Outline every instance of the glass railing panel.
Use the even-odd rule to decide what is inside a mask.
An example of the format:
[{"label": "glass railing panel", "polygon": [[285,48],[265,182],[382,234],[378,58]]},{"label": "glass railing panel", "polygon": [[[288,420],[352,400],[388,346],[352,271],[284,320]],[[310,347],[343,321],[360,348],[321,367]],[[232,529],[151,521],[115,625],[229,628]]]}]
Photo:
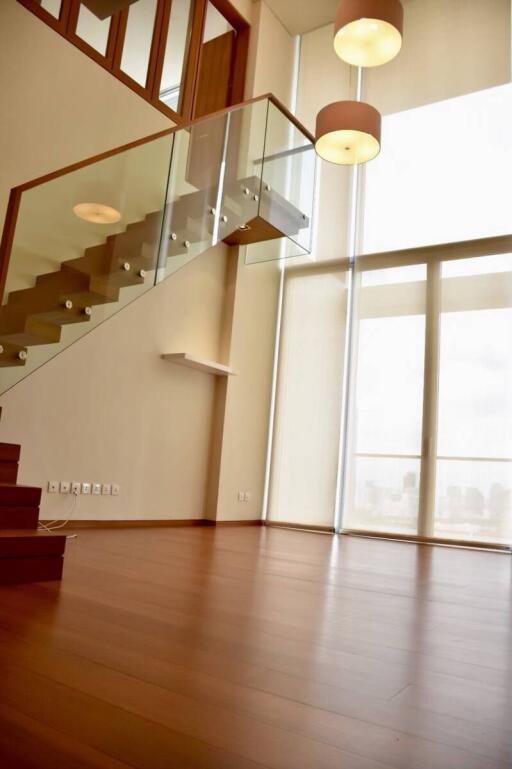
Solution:
[{"label": "glass railing panel", "polygon": [[308,253],[313,205],[314,159],[312,142],[266,97],[219,114],[99,160],[93,160],[15,193],[13,200],[19,202],[14,228],[8,229],[2,249],[4,285],[0,310],[0,388],[3,392],[166,277],[221,241],[231,246],[251,244],[249,262],[276,260]]},{"label": "glass railing panel", "polygon": [[[0,390],[4,391],[153,286],[157,262],[173,136],[167,135],[64,174],[23,192],[21,197],[0,311]],[[108,221],[93,221],[99,217]]]},{"label": "glass railing panel", "polygon": [[157,280],[164,279],[199,254],[221,241],[228,241],[240,231],[244,231],[258,215],[261,185],[261,160],[263,152],[268,101],[264,100],[200,122],[176,132],[169,177],[164,232]]},{"label": "glass railing panel", "polygon": [[[288,239],[289,243],[281,248],[279,258],[287,258],[293,256],[302,256],[311,252],[316,164],[316,156],[313,143],[274,103],[269,102],[268,116],[265,139],[265,149],[262,161],[262,187],[260,205],[260,216]],[[246,262],[265,261],[261,244],[248,248]]]}]

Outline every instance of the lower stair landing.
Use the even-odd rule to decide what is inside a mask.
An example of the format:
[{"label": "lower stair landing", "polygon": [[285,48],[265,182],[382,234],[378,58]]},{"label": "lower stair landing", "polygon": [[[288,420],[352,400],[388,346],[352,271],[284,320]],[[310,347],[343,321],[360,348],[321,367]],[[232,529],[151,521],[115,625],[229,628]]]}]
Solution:
[{"label": "lower stair landing", "polygon": [[43,532],[32,529],[8,530],[2,529],[0,533],[0,584],[8,584],[52,580],[60,580],[62,576],[64,551],[66,543],[66,536]]},{"label": "lower stair landing", "polygon": [[[60,580],[62,576],[66,536],[38,530],[39,508],[42,490],[36,487],[17,485],[18,464],[20,453],[20,446],[15,444],[0,443],[0,585],[53,580]],[[3,471],[10,482],[1,482],[1,471]]]}]

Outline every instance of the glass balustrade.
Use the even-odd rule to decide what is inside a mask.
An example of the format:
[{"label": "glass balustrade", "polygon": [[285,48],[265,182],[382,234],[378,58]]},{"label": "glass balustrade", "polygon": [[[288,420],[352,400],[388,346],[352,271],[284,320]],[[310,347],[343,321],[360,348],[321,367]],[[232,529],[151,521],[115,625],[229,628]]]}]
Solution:
[{"label": "glass balustrade", "polygon": [[246,263],[306,254],[310,249],[315,163],[313,140],[267,96],[98,159],[94,159],[13,190],[2,243],[1,272],[3,301],[0,310],[0,393],[6,390],[203,252],[221,242],[231,246],[247,247]]}]

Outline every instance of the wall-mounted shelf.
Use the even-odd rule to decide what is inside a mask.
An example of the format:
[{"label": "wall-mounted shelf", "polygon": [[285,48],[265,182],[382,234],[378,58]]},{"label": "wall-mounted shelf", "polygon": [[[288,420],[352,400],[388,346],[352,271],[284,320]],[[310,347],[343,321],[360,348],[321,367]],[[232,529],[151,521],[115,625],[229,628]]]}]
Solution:
[{"label": "wall-mounted shelf", "polygon": [[216,362],[196,357],[188,353],[172,353],[161,355],[162,359],[176,364],[218,376],[226,377],[237,374],[232,368],[223,364]]}]

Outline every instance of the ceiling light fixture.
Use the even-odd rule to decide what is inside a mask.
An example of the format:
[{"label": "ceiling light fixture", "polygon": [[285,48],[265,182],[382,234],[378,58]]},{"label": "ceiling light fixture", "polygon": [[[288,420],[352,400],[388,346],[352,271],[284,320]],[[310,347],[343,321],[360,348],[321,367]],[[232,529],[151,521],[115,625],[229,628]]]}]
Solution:
[{"label": "ceiling light fixture", "polygon": [[403,20],[404,15],[401,0],[341,0],[337,10],[335,25],[334,47],[338,56],[347,63],[359,67],[375,67],[389,62],[397,56],[402,46]]},{"label": "ceiling light fixture", "polygon": [[318,113],[316,128],[316,151],[320,157],[329,162],[342,165],[355,165],[367,162],[376,157],[380,151],[381,127],[381,117],[379,112],[371,105],[358,101],[339,101],[326,106]]},{"label": "ceiling light fixture", "polygon": [[73,206],[73,213],[79,218],[90,223],[101,224],[113,224],[119,222],[121,218],[121,213],[117,210],[107,205],[99,203],[81,203]]}]

